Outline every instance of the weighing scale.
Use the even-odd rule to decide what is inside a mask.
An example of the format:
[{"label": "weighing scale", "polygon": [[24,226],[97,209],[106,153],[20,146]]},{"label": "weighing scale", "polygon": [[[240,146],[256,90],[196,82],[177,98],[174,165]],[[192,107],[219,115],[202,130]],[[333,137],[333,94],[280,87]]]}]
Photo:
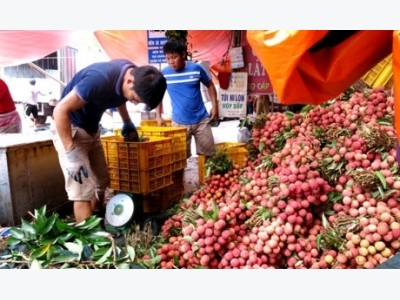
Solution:
[{"label": "weighing scale", "polygon": [[[107,231],[111,233],[118,234],[126,232],[130,229],[131,225],[134,220],[143,222],[143,224],[150,223],[154,235],[158,235],[161,229],[162,224],[171,216],[170,212],[162,212],[156,215],[146,216],[143,213],[143,197],[140,195],[132,193],[120,192],[109,200],[106,206],[104,223]],[[141,221],[140,219],[144,217],[148,217]]]},{"label": "weighing scale", "polygon": [[135,211],[135,204],[132,196],[128,194],[124,193],[119,193],[111,198],[108,202],[106,206],[105,217],[105,224],[111,226],[115,228],[120,228],[130,224],[133,218]]}]

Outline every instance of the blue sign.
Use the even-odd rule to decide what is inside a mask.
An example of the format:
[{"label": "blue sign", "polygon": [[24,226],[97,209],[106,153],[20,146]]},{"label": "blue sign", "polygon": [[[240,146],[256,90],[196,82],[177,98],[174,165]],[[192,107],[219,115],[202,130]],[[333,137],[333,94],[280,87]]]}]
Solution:
[{"label": "blue sign", "polygon": [[163,45],[168,41],[168,39],[165,35],[166,30],[148,30],[147,33],[148,58],[149,63],[166,63],[166,60],[162,50]]}]

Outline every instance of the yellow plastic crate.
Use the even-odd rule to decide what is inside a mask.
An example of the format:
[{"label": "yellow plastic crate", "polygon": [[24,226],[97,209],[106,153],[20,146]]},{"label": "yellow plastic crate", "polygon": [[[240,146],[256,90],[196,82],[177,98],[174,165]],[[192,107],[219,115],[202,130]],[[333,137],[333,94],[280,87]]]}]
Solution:
[{"label": "yellow plastic crate", "polygon": [[141,171],[172,163],[172,139],[167,137],[150,137],[150,140],[146,142],[125,142],[121,136],[109,136],[101,138],[106,158],[107,164],[109,167],[136,170]]},{"label": "yellow plastic crate", "polygon": [[162,188],[143,197],[143,211],[146,213],[157,213],[163,210],[165,210],[173,206],[177,202],[184,198],[184,185],[183,181],[184,175],[184,170],[180,170],[172,173],[172,178],[173,184],[166,187]]},{"label": "yellow plastic crate", "polygon": [[[220,143],[216,144],[216,149],[220,151],[226,150],[226,151],[232,158],[234,163],[237,164],[242,165],[248,155],[247,150],[245,147],[246,145],[245,143],[229,142],[223,142],[225,143]],[[198,170],[199,184],[203,184],[205,179],[206,173],[205,166],[204,168],[205,162],[205,156],[199,154],[198,159]]]},{"label": "yellow plastic crate", "polygon": [[385,58],[376,65],[363,76],[362,79],[366,84],[372,87],[384,86],[386,88],[392,88],[393,84],[393,73],[392,58],[392,54],[391,54]]},{"label": "yellow plastic crate", "polygon": [[174,152],[173,153],[173,162],[184,160],[188,159],[187,158],[187,152],[185,149],[184,151]]},{"label": "yellow plastic crate", "polygon": [[185,151],[187,150],[186,142],[187,132],[186,127],[170,126],[172,127],[152,126],[139,126],[137,128],[139,135],[151,137],[167,137],[172,138],[173,153]]},{"label": "yellow plastic crate", "polygon": [[176,161],[172,163],[172,168],[173,172],[176,171],[183,169],[185,169],[187,166],[187,160],[185,159],[177,161]]},{"label": "yellow plastic crate", "polygon": [[223,150],[225,149],[237,147],[245,149],[246,143],[234,142],[223,142],[215,144],[217,150]]},{"label": "yellow plastic crate", "polygon": [[[140,136],[144,136],[149,137],[153,136],[160,137],[168,137],[172,138],[173,148],[173,152],[186,152],[187,147],[186,142],[186,135],[187,135],[185,127],[171,126],[151,126],[145,125],[147,126],[142,126],[136,127]],[[121,129],[115,129],[113,133],[117,136],[121,136]],[[152,120],[144,120],[147,121],[154,121]]]},{"label": "yellow plastic crate", "polygon": [[244,162],[247,157],[248,151],[247,153],[247,149],[241,148],[237,147],[239,148],[231,148],[227,149],[227,153],[232,156],[233,162],[241,166]]},{"label": "yellow plastic crate", "polygon": [[[153,119],[151,120],[141,120],[140,126],[158,126],[157,124],[157,120]],[[165,123],[167,127],[171,126],[172,122],[170,119],[165,119]]]},{"label": "yellow plastic crate", "polygon": [[110,188],[114,190],[121,191],[130,192],[140,194],[147,194],[153,192],[170,185],[173,183],[172,178],[172,167],[173,166],[169,165],[158,167],[144,171],[139,171],[123,169],[113,168],[108,168],[109,173],[110,177]]},{"label": "yellow plastic crate", "polygon": [[168,165],[172,164],[172,155],[170,154],[160,156],[156,157],[150,157],[146,162],[142,159],[136,157],[132,158],[125,158],[115,157],[111,156],[107,157],[107,166],[111,168],[116,168],[132,170],[138,170],[140,171],[150,169],[161,166]]},{"label": "yellow plastic crate", "polygon": [[167,137],[150,137],[150,140],[146,142],[125,142],[121,136],[108,136],[101,138],[106,158],[110,179],[110,188],[114,190],[145,194],[152,192],[172,184],[172,139]]}]

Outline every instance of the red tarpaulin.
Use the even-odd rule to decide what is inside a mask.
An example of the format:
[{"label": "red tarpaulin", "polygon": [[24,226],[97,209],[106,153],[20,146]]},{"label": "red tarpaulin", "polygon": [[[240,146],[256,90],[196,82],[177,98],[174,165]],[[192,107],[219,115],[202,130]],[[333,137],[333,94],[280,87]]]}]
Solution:
[{"label": "red tarpaulin", "polygon": [[0,30],[0,67],[6,67],[18,65],[34,61],[52,53],[62,48],[67,46],[71,43],[76,31],[68,30]]},{"label": "red tarpaulin", "polygon": [[[111,59],[124,57],[131,60],[139,65],[148,64],[147,30],[99,30],[94,32],[97,39],[104,50]],[[232,40],[232,30],[188,30],[188,42],[191,47],[193,61],[208,61],[211,66],[220,63],[231,46]]]},{"label": "red tarpaulin", "polygon": [[[79,36],[82,31],[76,30],[0,30],[0,67],[5,67],[18,65],[34,61],[44,57],[66,46],[70,46],[75,37]],[[119,58],[125,58],[130,60],[139,65],[149,64],[148,63],[147,30],[99,30],[92,32],[105,52],[110,59]],[[188,42],[193,53],[192,57],[194,61],[208,61],[211,66],[218,66],[231,46],[233,30],[188,30]],[[230,68],[228,61],[227,67]],[[218,73],[217,69],[214,73]]]}]

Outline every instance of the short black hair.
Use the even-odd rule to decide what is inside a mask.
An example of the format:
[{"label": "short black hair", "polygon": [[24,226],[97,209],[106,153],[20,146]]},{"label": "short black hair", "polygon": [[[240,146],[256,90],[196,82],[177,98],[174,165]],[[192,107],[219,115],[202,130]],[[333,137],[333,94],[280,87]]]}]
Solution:
[{"label": "short black hair", "polygon": [[170,39],[165,43],[163,47],[163,51],[164,55],[168,53],[173,53],[186,54],[187,52],[187,47],[182,41],[175,39]]},{"label": "short black hair", "polygon": [[34,79],[30,80],[29,82],[31,85],[35,85],[36,84],[36,80]]},{"label": "short black hair", "polygon": [[146,105],[146,110],[151,110],[155,108],[162,102],[166,89],[166,80],[162,73],[158,69],[153,66],[148,65],[146,66],[136,67],[131,70],[131,75],[134,76],[135,82],[133,89],[138,95]]}]

